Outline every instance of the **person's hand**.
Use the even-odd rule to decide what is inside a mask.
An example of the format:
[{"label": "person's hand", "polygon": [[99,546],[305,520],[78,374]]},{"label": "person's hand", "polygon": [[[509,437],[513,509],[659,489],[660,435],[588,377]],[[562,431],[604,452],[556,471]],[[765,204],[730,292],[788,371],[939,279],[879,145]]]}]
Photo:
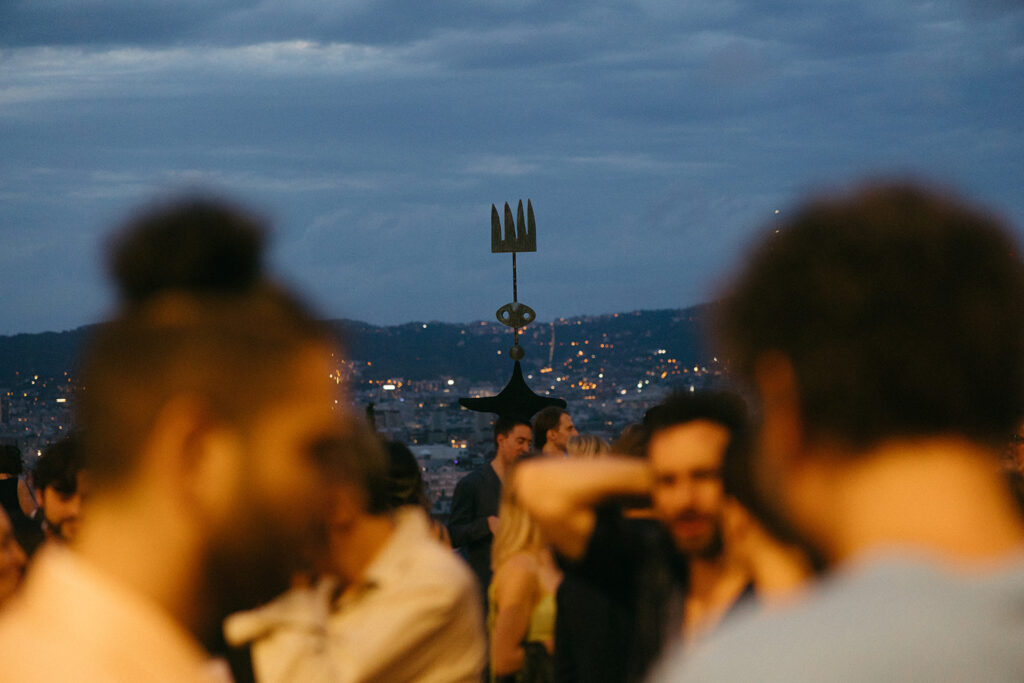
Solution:
[{"label": "person's hand", "polygon": [[742,566],[754,582],[759,599],[767,605],[785,602],[798,593],[812,575],[810,563],[801,549],[783,543],[772,536],[746,508],[733,499],[728,499],[723,509],[722,535],[726,556],[732,561]]},{"label": "person's hand", "polygon": [[491,515],[487,517],[488,526],[492,534],[496,535],[499,525],[499,517]]},{"label": "person's hand", "polygon": [[743,505],[730,496],[724,503],[722,510],[722,539],[725,552],[731,560],[743,566],[747,571],[752,571],[752,566],[756,561],[758,553],[763,547],[766,540],[764,532]]}]

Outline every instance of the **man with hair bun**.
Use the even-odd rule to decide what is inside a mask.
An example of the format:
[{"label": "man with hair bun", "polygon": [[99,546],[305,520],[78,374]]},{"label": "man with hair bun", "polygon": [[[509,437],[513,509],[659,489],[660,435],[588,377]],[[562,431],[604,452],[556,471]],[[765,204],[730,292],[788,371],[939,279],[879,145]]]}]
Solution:
[{"label": "man with hair bun", "polygon": [[70,548],[52,543],[38,552],[21,593],[0,619],[0,639],[5,677],[20,681],[223,681],[205,650],[221,642],[221,620],[230,612],[258,605],[288,587],[294,569],[309,563],[308,549],[321,542],[328,502],[323,481],[336,475],[337,453],[349,431],[344,389],[330,378],[339,352],[334,335],[289,293],[263,275],[263,225],[249,214],[219,200],[192,198],[148,208],[129,223],[113,241],[112,264],[122,302],[111,319],[96,330],[85,350],[76,401],[76,426],[90,483],[89,509]]}]

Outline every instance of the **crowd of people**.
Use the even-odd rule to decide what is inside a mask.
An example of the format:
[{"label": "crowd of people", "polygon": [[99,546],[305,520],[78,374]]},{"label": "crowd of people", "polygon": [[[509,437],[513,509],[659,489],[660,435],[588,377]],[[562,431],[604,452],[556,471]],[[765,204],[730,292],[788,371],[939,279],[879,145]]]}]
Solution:
[{"label": "crowd of people", "polygon": [[146,207],[115,233],[109,264],[121,301],[84,350],[73,434],[48,448],[30,472],[13,445],[0,451],[0,681],[505,682],[1019,680],[1024,673],[1024,528],[1020,436],[1024,411],[1024,266],[1008,226],[964,200],[911,184],[886,183],[810,200],[782,227],[774,225],[717,303],[713,339],[730,372],[727,385],[677,392],[636,418],[612,444],[578,431],[569,410],[558,407],[496,415],[492,458],[458,482],[446,524],[432,518],[420,467],[407,446],[384,439],[349,407],[345,388],[330,373],[345,343],[263,267],[264,225],[248,212],[220,200],[195,198]]}]

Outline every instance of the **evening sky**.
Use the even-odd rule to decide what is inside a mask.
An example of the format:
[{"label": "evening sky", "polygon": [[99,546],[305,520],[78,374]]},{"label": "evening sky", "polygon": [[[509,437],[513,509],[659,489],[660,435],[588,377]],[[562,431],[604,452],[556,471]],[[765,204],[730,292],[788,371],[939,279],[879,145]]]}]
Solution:
[{"label": "evening sky", "polygon": [[0,25],[0,334],[68,329],[100,320],[114,303],[103,265],[103,238],[141,202],[194,190],[226,195],[256,209],[274,224],[271,258],[275,272],[307,293],[325,317],[350,317],[378,324],[489,319],[511,296],[511,257],[490,254],[490,206],[530,198],[537,213],[539,252],[519,256],[519,295],[544,320],[573,315],[686,306],[707,301],[756,238],[805,195],[873,176],[911,175],[956,188],[1024,228],[1024,6],[1009,0],[557,0],[290,0],[1,0]]}]

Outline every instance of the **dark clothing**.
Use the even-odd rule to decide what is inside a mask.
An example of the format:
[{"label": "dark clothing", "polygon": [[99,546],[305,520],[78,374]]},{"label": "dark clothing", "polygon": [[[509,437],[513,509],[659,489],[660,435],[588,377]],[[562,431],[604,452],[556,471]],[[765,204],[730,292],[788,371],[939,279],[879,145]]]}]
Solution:
[{"label": "dark clothing", "polygon": [[491,549],[493,537],[486,519],[490,516],[497,516],[501,492],[501,483],[490,462],[469,473],[458,482],[453,493],[451,510],[448,525],[452,546],[461,552],[480,582],[483,604],[487,604],[486,593],[491,577]]},{"label": "dark clothing", "polygon": [[556,593],[555,668],[556,681],[563,683],[590,683],[627,680],[627,660],[625,644],[631,638],[631,619],[625,604],[612,600],[592,582],[572,571],[567,571]]},{"label": "dark clothing", "polygon": [[668,532],[656,521],[624,519],[617,508],[608,506],[598,509],[596,524],[583,557],[577,562],[563,561],[565,577],[558,591],[555,651],[557,681],[582,683],[642,680],[649,667],[681,626],[688,583],[687,559],[677,552]]},{"label": "dark clothing", "polygon": [[21,508],[18,498],[18,477],[11,477],[0,481],[0,503],[10,519],[15,537],[27,556],[31,557],[45,538],[41,522],[25,515]]}]

